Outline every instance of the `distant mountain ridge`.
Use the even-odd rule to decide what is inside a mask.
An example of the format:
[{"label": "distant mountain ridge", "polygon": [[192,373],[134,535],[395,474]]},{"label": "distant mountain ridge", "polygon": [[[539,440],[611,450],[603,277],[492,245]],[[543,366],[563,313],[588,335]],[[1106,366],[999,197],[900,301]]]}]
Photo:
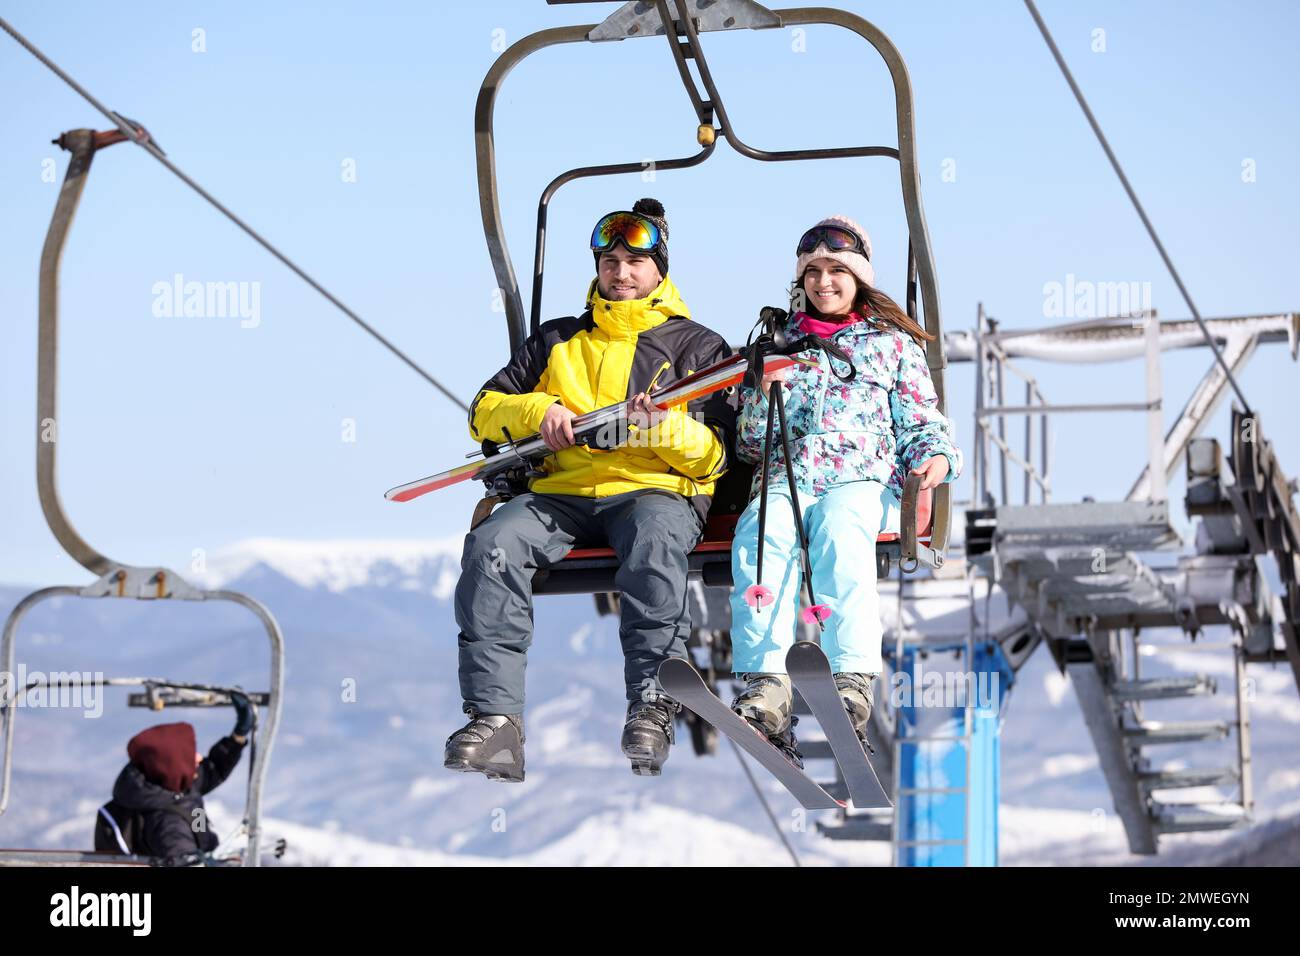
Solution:
[{"label": "distant mountain ridge", "polygon": [[463,537],[427,540],[346,540],[302,541],[265,538],[247,539],[217,550],[206,560],[206,569],[194,576],[208,587],[227,587],[258,564],[270,567],[305,589],[323,588],[336,592],[358,587],[398,587],[411,590],[425,590],[440,600],[448,600],[458,579]]}]

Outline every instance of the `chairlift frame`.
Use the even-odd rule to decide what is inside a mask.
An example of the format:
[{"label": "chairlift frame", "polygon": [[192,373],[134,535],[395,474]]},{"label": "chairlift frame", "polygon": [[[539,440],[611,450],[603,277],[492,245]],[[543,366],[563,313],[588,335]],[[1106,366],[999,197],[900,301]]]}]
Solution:
[{"label": "chairlift frame", "polygon": [[[698,152],[691,156],[653,162],[656,170],[688,169],[704,162],[713,154],[719,134],[744,156],[764,162],[885,156],[898,160],[908,231],[906,313],[916,320],[918,286],[925,329],[936,338],[926,344],[927,362],[937,395],[939,411],[947,415],[944,343],[936,273],[920,192],[910,78],[900,52],[880,29],[856,14],[828,7],[769,9],[752,0],[630,0],[600,23],[544,29],[521,39],[502,52],[482,81],[475,112],[476,167],[485,239],[503,301],[512,354],[526,340],[525,313],[501,218],[494,143],[494,108],[505,77],[525,58],[547,47],[576,42],[604,42],[664,35],[696,115]],[[862,36],[884,60],[894,86],[898,145],[799,149],[768,151],[751,146],[737,135],[710,70],[699,38],[702,32],[744,29],[768,29],[807,25],[835,25]],[[886,577],[891,557],[905,574],[924,564],[933,569],[943,565],[951,523],[951,483],[945,482],[929,492],[919,493],[920,476],[908,476],[900,509],[900,533],[883,533],[877,540],[878,577]],[[731,587],[730,550],[736,520],[747,502],[750,468],[733,466],[719,483],[703,539],[690,556],[690,567],[708,586]],[[612,592],[617,561],[609,548],[576,549],[552,568],[539,570],[533,581],[534,593]],[[576,167],[556,176],[542,191],[537,210],[529,331],[539,329],[549,203],[561,186],[578,179],[643,171],[643,161]],[[472,525],[486,518],[499,498],[490,493],[475,510]],[[704,90],[702,94],[686,61],[694,60]],[[547,0],[548,4],[587,2],[591,0]]]},{"label": "chairlift frame", "polygon": [[[40,602],[60,597],[127,598],[142,600],[231,601],[253,612],[267,632],[270,647],[270,691],[249,696],[265,703],[264,716],[250,772],[243,822],[248,832],[244,866],[259,864],[261,794],[281,712],[284,684],[284,640],[277,620],[261,602],[237,591],[199,589],[168,568],[131,565],[108,558],[90,544],[75,529],[62,506],[56,482],[57,446],[57,411],[57,363],[60,262],[67,238],[96,151],[126,140],[124,132],[75,129],[64,133],[53,142],[72,154],[44,243],[40,265],[36,440],[38,494],[46,522],[62,549],[97,578],[91,585],[45,587],[26,596],[10,612],[0,635],[0,663],[7,673],[13,674],[19,624],[28,611]],[[0,849],[0,864],[121,863],[139,862],[138,858],[113,859],[111,855],[62,851]],[[6,810],[10,790],[17,698],[0,702],[0,723],[3,727],[3,764],[0,773],[0,815]],[[139,136],[149,135],[139,124],[123,119]],[[172,705],[188,703],[177,698]]]}]

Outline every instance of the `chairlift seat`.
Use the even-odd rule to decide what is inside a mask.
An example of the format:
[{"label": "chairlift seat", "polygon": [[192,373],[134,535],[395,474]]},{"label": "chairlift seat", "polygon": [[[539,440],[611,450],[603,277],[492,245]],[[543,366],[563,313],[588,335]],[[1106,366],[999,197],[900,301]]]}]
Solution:
[{"label": "chairlift seat", "polygon": [[[730,469],[718,483],[701,540],[687,557],[690,572],[701,577],[705,586],[730,588],[734,585],[731,568],[731,552],[738,518],[748,503],[754,466],[738,464]],[[615,592],[619,590],[614,580],[619,563],[613,548],[603,546],[572,549],[565,558],[548,568],[537,570],[533,579],[534,594],[565,594]],[[898,520],[899,509],[890,509],[891,521],[877,537],[876,549],[878,560],[885,556],[892,563],[900,559]],[[924,490],[917,496],[917,543],[928,547],[931,540],[932,521],[931,490]]]}]

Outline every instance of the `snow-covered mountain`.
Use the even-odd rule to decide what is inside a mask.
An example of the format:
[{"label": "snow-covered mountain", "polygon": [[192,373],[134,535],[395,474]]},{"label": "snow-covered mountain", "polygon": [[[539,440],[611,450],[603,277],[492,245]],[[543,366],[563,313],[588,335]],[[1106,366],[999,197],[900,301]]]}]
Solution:
[{"label": "snow-covered mountain", "polygon": [[249,539],[215,552],[194,579],[208,587],[225,587],[261,566],[271,569],[307,590],[322,588],[334,592],[367,587],[408,590],[430,595],[443,602],[450,599],[459,575],[459,562],[463,537],[429,541],[385,540],[295,541],[265,538]]},{"label": "snow-covered mountain", "polygon": [[[256,539],[211,554],[195,581],[249,593],[269,606],[283,627],[287,649],[287,694],[264,799],[265,829],[290,841],[289,862],[316,864],[777,864],[790,861],[732,753],[724,744],[715,757],[697,758],[681,739],[660,779],[636,778],[617,748],[624,710],[617,622],[597,616],[589,596],[549,596],[536,601],[536,635],[528,663],[527,782],[511,786],[442,770],[441,753],[446,736],[463,722],[456,673],[456,629],[449,600],[459,573],[460,542],[297,542]],[[1072,691],[1041,651],[1021,670],[1007,709],[1003,741],[1001,859],[1006,864],[1204,863],[1250,857],[1269,833],[1269,846],[1295,845],[1300,825],[1300,763],[1294,755],[1300,708],[1289,672],[1254,669],[1253,736],[1258,820],[1255,830],[1169,838],[1155,860],[1129,857]],[[37,606],[23,623],[17,660],[29,670],[75,670],[266,687],[268,660],[265,634],[247,611],[233,604],[59,599]],[[101,718],[61,709],[18,710],[13,791],[0,824],[0,845],[75,848],[87,845],[95,806],[106,799],[131,734],[159,720],[189,719],[207,743],[229,730],[230,711],[181,711],[161,715],[125,706],[125,692],[111,689]],[[778,785],[758,773],[760,785],[803,863],[887,865],[886,845],[825,840]],[[209,801],[218,832],[237,821],[246,764]],[[1190,649],[1178,669],[1203,671],[1224,665]],[[7,611],[25,592],[0,587],[0,602]]]}]

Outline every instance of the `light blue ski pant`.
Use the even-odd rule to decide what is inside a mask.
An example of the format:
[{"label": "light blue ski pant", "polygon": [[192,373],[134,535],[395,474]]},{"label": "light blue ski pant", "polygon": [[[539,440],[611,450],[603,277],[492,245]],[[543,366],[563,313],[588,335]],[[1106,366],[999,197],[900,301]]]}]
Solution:
[{"label": "light blue ski pant", "polygon": [[[799,501],[807,536],[815,599],[832,610],[825,623],[820,642],[834,672],[879,674],[882,669],[882,624],[876,574],[876,538],[892,517],[897,524],[898,499],[879,482],[864,480],[838,485],[819,497],[799,492]],[[731,598],[734,673],[786,673],[785,654],[796,639],[799,617],[802,574],[798,553],[799,543],[787,484],[783,481],[769,485],[762,583],[773,592],[774,602],[760,609],[748,607],[744,597],[746,589],[756,581],[760,497],[755,497],[738,520],[732,552],[733,589]]]}]

